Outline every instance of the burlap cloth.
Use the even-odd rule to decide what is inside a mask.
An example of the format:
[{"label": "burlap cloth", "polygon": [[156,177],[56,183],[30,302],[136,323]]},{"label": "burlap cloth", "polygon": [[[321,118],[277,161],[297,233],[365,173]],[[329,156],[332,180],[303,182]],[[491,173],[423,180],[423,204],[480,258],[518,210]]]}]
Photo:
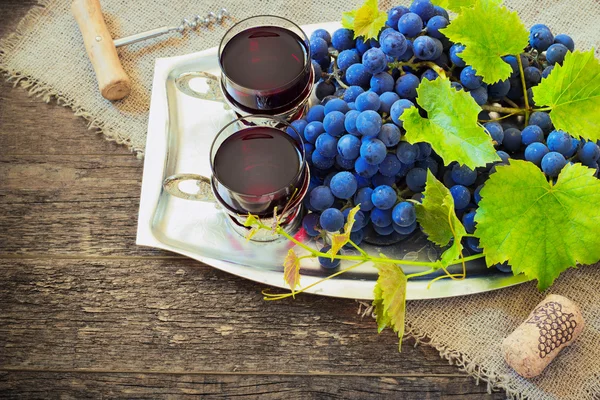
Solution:
[{"label": "burlap cloth", "polygon": [[[498,388],[506,390],[508,397],[539,399],[600,399],[600,271],[596,265],[568,271],[556,283],[550,292],[563,295],[580,304],[588,324],[579,340],[559,356],[541,377],[529,380],[518,377],[503,361],[500,351],[500,341],[517,327],[544,296],[530,283],[490,293],[442,300],[410,302],[407,311],[408,335],[437,348],[441,355],[476,378],[487,382],[489,389]],[[122,102],[111,103],[101,97],[77,27],[70,12],[70,0],[44,0],[27,15],[14,34],[4,39],[0,45],[0,67],[11,80],[46,100],[57,98],[60,103],[71,107],[90,122],[90,127],[103,132],[107,138],[125,144],[139,156],[143,155],[145,142],[154,59],[196,52],[217,45],[226,28],[201,29],[186,36],[128,46],[119,50],[120,58],[133,83],[132,94]],[[339,20],[342,11],[354,9],[361,0],[335,0],[313,1],[291,0],[220,1],[158,0],[134,2],[126,0],[102,0],[104,15],[113,37],[120,37],[161,26],[177,24],[182,18],[226,8],[238,19],[262,13],[285,16],[300,24]],[[526,25],[545,23],[556,33],[569,33],[574,39],[578,49],[600,48],[600,2],[596,0],[506,0],[505,4],[519,12]],[[379,3],[382,9],[399,4],[387,0]]]}]

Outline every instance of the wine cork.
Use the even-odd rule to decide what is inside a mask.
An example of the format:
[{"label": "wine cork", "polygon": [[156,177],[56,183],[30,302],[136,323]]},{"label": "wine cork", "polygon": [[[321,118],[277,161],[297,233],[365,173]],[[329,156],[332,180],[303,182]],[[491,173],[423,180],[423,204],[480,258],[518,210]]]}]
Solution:
[{"label": "wine cork", "polygon": [[528,379],[539,375],[553,360],[559,354],[561,350],[574,342],[583,330],[585,323],[578,305],[563,296],[555,295],[550,295],[535,307],[525,322],[524,322],[502,342],[502,349],[505,360],[519,375]]}]

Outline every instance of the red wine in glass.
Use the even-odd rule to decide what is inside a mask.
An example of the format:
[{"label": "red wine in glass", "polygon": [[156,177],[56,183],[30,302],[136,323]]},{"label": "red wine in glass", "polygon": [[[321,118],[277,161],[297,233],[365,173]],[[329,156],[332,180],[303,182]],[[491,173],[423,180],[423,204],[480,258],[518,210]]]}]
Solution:
[{"label": "red wine in glass", "polygon": [[[250,114],[256,113],[272,115],[285,114],[307,100],[311,90],[313,80],[308,41],[300,29],[291,22],[279,17],[261,16],[247,19],[234,26],[223,38],[219,51],[219,59],[222,72],[222,83],[224,95],[234,108]],[[255,26],[255,24],[271,22],[273,19],[282,26],[268,24]]]},{"label": "red wine in glass", "polygon": [[213,168],[217,193],[223,202],[240,214],[245,214],[249,212],[263,216],[272,216],[275,206],[281,212],[295,192],[299,192],[304,181],[303,155],[298,143],[290,135],[283,131],[272,127],[264,126],[254,126],[235,132],[224,140],[217,149],[213,161]]}]

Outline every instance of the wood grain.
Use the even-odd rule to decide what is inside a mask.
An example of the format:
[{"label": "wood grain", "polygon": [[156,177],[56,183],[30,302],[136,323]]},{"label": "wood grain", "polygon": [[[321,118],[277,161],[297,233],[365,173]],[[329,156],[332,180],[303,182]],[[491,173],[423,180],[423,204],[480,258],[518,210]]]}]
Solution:
[{"label": "wood grain", "polygon": [[[463,399],[501,399],[503,394],[487,395],[485,385],[476,386],[473,380],[440,358],[435,349],[405,345],[401,354],[396,352],[396,339],[390,331],[377,335],[372,319],[358,317],[354,301],[302,295],[294,301],[264,302],[260,293],[264,286],[232,276],[174,254],[135,246],[136,219],[143,164],[124,148],[87,129],[87,123],[66,108],[44,103],[0,78],[0,398],[168,398],[193,396],[207,398],[393,398],[412,399],[457,397]],[[0,37],[12,31],[30,8],[38,6],[35,0],[0,0]]]}]

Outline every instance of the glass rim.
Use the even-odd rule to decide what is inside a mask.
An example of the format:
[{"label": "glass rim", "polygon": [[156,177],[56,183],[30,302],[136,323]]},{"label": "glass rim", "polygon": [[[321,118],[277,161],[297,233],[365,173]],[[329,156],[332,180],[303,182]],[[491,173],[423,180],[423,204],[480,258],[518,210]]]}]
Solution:
[{"label": "glass rim", "polygon": [[[239,117],[223,126],[212,141],[209,151],[209,158],[212,177],[222,186],[233,193],[243,196],[246,198],[259,198],[276,194],[290,185],[301,175],[306,168],[306,156],[304,146],[304,142],[300,133],[289,123],[283,119],[268,115],[262,114],[253,114],[251,115]],[[286,130],[290,128],[297,134],[299,141],[299,150],[301,158],[298,172],[293,179],[284,186],[274,191],[258,195],[240,193],[226,185],[222,181],[218,179],[214,165],[213,154],[216,155],[216,139],[228,128],[234,124],[247,119],[253,119],[256,118],[262,118],[276,121],[285,125]],[[270,127],[279,130],[284,134],[288,135],[287,131],[274,127]],[[254,126],[249,126],[243,129],[246,129]],[[292,137],[293,141],[297,141],[296,139]],[[239,132],[241,129],[235,132]]]},{"label": "glass rim", "polygon": [[[273,18],[285,21],[298,29],[301,34],[305,44],[306,56],[303,68],[303,70],[290,81],[283,85],[265,90],[258,90],[235,84],[247,90],[255,92],[267,92],[276,91],[283,89],[291,83],[296,81],[304,75],[304,70],[312,65],[309,40],[308,37],[301,27],[292,21],[284,17],[268,14],[260,14],[262,15],[257,15],[246,18],[238,22],[226,31],[221,39],[219,44],[217,57],[220,70],[224,77],[233,82],[230,76],[226,73],[221,60],[221,55],[225,46],[224,42],[227,35],[241,24],[250,20],[255,19],[268,17],[269,18]],[[276,24],[271,26],[277,26]]]}]

